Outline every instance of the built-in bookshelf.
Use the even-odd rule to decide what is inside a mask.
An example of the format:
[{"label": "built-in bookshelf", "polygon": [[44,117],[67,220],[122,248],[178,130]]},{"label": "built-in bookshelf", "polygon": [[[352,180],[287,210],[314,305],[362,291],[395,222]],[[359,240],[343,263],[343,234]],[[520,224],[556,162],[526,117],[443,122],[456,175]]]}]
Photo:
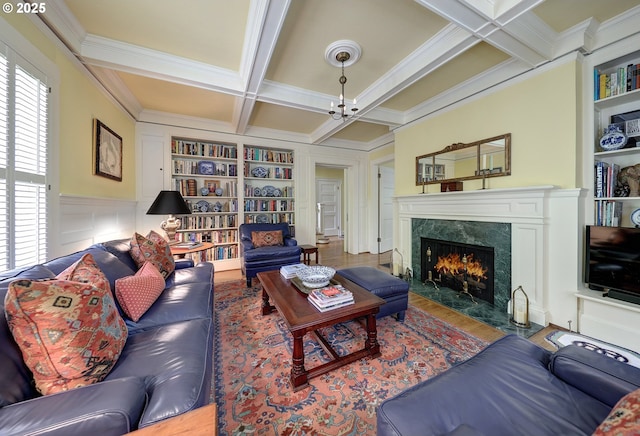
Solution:
[{"label": "built-in bookshelf", "polygon": [[[640,163],[640,99],[640,50],[626,55],[612,59],[595,66],[593,70],[594,173],[593,183],[594,211],[594,224],[608,226],[633,226],[630,216],[634,211],[640,208],[640,195],[634,187],[638,182],[629,182],[624,176],[630,167]],[[616,146],[601,146],[600,141],[610,129],[610,126],[616,126],[627,138],[623,148],[612,149]]]},{"label": "built-in bookshelf", "polygon": [[243,154],[244,167],[243,174],[244,180],[243,203],[244,223],[277,223],[286,222],[290,224],[291,233],[295,235],[295,200],[293,179],[294,173],[294,153],[290,150],[256,146],[245,146]]},{"label": "built-in bookshelf", "polygon": [[199,252],[189,254],[198,261],[223,261],[237,259],[239,255],[238,227],[240,220],[239,214],[238,169],[238,148],[236,144],[223,143],[182,138],[171,138],[171,177],[174,189],[182,193],[193,214],[180,216],[182,225],[177,232],[177,238],[182,241],[190,241],[209,242],[214,244],[213,248]]}]

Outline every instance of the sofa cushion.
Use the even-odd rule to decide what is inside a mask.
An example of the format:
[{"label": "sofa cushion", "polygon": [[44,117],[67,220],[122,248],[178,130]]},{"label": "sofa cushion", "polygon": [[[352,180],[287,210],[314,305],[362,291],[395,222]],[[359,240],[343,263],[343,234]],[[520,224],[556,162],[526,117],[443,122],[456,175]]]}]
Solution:
[{"label": "sofa cushion", "polygon": [[136,232],[131,240],[131,256],[134,260],[139,268],[147,261],[152,262],[157,268],[165,279],[175,270],[175,264],[168,242],[160,235],[153,230],[145,237]]},{"label": "sofa cushion", "polygon": [[16,342],[21,349],[25,363],[32,371],[37,389],[45,395],[94,383],[104,379],[119,357],[127,337],[126,326],[117,311],[109,288],[75,281],[59,280],[38,281],[23,279],[11,282],[5,301],[6,318]]},{"label": "sofa cushion", "polygon": [[94,260],[109,281],[112,292],[115,290],[115,279],[125,276],[134,274],[137,268],[131,268],[114,255],[97,246],[85,250],[66,255],[47,262],[43,265],[49,269],[55,274],[58,274],[75,262],[76,262],[86,254],[89,253],[93,256]]},{"label": "sofa cushion", "polygon": [[549,373],[548,367],[550,353],[526,339],[516,335],[508,335],[492,344],[470,359],[432,378],[407,389],[397,396],[382,402],[377,411],[377,435],[447,434],[460,425],[465,424],[486,435],[524,434],[547,435],[566,435],[591,434],[608,414],[610,407],[585,393],[563,382]]},{"label": "sofa cushion", "polygon": [[254,262],[260,262],[265,264],[263,265],[274,264],[282,264],[282,259],[289,257],[297,257],[298,263],[301,250],[299,246],[268,246],[249,250],[244,252],[244,260],[249,263]]},{"label": "sofa cushion", "polygon": [[270,246],[283,246],[283,235],[281,230],[276,231],[257,231],[251,232],[251,237],[252,243],[255,248]]},{"label": "sofa cushion", "polygon": [[601,423],[593,434],[593,436],[602,436],[609,435],[630,436],[640,434],[640,388],[624,396],[615,406],[604,421]]},{"label": "sofa cushion", "polygon": [[212,352],[210,345],[213,341],[213,325],[210,317],[188,321],[176,322],[153,329],[132,334],[129,338],[120,359],[106,379],[110,380],[132,376],[145,379],[148,401],[139,425],[146,426],[205,405],[209,402],[212,377],[210,361]]},{"label": "sofa cushion", "polygon": [[138,321],[143,314],[148,310],[165,288],[165,280],[152,262],[145,262],[145,264],[137,271],[135,275],[121,278],[115,281],[116,297],[121,307],[128,317],[134,321]]}]

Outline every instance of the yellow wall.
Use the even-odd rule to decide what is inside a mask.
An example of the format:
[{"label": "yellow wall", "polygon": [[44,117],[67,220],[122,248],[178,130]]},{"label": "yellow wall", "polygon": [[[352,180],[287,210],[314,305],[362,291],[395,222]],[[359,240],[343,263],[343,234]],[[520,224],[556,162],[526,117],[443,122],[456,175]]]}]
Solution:
[{"label": "yellow wall", "polygon": [[[416,194],[422,191],[422,186],[415,186],[415,156],[437,151],[451,144],[461,142],[466,143],[506,133],[512,133],[511,156],[511,176],[487,179],[487,188],[500,188],[545,185],[554,185],[564,188],[577,187],[577,163],[578,125],[577,100],[579,96],[579,63],[572,61],[563,64],[475,100],[449,111],[436,115],[416,124],[397,130],[395,138],[395,168],[411,168],[413,171],[396,171],[396,195]],[[481,189],[481,180],[464,181],[464,190]],[[440,192],[440,185],[427,185],[428,192]]]},{"label": "yellow wall", "polygon": [[[17,14],[6,14],[2,17],[57,66],[60,74],[59,107],[51,107],[49,110],[57,112],[59,124],[59,137],[55,141],[59,146],[59,194],[93,197],[128,199],[136,199],[135,162],[135,123],[129,116],[102,93],[86,73],[82,72],[23,15]],[[93,118],[97,118],[123,138],[123,181],[119,182],[93,174]]]}]

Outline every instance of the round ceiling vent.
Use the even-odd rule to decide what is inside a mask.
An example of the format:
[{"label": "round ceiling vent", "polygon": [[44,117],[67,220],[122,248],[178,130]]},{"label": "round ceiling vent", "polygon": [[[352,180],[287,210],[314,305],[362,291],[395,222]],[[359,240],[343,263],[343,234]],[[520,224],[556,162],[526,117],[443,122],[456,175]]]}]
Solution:
[{"label": "round ceiling vent", "polygon": [[361,55],[361,47],[356,42],[349,40],[340,40],[332,43],[326,48],[325,55],[325,60],[331,65],[337,67],[342,67],[342,61],[344,58],[344,66],[347,67],[358,61]]}]

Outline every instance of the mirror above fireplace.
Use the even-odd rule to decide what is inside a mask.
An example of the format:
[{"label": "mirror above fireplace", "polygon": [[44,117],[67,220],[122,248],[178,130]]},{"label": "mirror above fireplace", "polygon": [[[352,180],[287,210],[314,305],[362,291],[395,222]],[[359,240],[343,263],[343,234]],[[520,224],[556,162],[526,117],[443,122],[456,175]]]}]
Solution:
[{"label": "mirror above fireplace", "polygon": [[511,134],[509,133],[470,143],[456,143],[445,147],[439,151],[416,157],[416,186],[441,183],[504,176],[510,175],[510,156]]}]

